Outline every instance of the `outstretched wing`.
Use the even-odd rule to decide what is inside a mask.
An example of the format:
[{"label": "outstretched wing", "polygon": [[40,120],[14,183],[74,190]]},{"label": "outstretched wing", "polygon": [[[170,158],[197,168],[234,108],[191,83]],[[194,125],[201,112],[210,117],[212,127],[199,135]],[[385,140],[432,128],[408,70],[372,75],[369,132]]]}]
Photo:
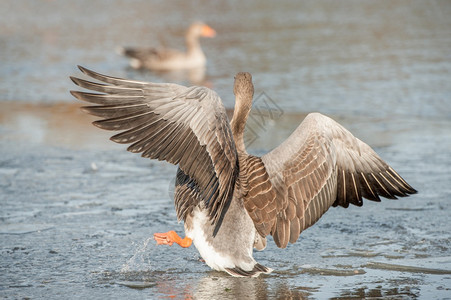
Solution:
[{"label": "outstretched wing", "polygon": [[294,243],[302,231],[312,225],[332,206],[349,207],[349,202],[360,207],[363,203],[361,197],[380,202],[379,196],[394,199],[398,196],[403,197],[417,192],[404,179],[378,156],[369,146],[353,136],[350,132],[331,119],[318,113],[313,113],[308,115],[302,123],[285,142],[269,153],[263,156],[262,160],[276,194],[276,206],[270,198],[266,203],[247,206],[259,211],[250,214],[256,224],[272,224],[271,232],[278,247],[285,248],[289,242]]},{"label": "outstretched wing", "polygon": [[167,161],[178,166],[197,187],[198,198],[204,201],[212,221],[218,229],[232,198],[236,179],[238,175],[237,154],[228,119],[220,98],[214,91],[204,87],[185,87],[180,85],[167,83],[152,83],[128,80],[107,76],[79,67],[82,72],[91,77],[105,83],[96,83],[73,77],[72,81],[79,86],[99,93],[71,91],[72,95],[81,100],[96,104],[81,108],[85,112],[103,118],[93,124],[101,129],[124,131],[110,138],[117,143],[131,144],[127,150],[136,153],[142,153],[143,157]]}]

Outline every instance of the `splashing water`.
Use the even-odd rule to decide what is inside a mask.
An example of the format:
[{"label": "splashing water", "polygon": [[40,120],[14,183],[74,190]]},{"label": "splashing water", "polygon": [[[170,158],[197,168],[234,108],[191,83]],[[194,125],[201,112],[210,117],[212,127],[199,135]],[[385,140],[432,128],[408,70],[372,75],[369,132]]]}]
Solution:
[{"label": "splashing water", "polygon": [[150,241],[153,241],[153,237],[150,237],[145,240],[141,246],[139,246],[136,252],[123,266],[120,273],[140,272],[145,271],[150,271],[151,265],[150,260],[151,254],[155,248],[155,244],[149,244]]}]

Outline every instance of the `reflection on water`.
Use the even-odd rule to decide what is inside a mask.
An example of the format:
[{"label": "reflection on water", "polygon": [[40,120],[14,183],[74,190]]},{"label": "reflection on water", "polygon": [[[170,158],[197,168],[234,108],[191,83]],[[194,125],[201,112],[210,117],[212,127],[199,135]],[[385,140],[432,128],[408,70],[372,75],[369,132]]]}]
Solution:
[{"label": "reflection on water", "polygon": [[151,71],[143,69],[137,69],[127,68],[127,77],[137,77],[140,75],[141,78],[145,78],[150,73],[152,73],[159,77],[161,82],[178,82],[183,83],[186,85],[194,85],[211,87],[211,82],[206,79],[206,68],[204,67],[202,68],[196,68],[184,70],[164,71]]},{"label": "reflection on water", "polygon": [[[382,287],[378,288],[371,289],[365,288],[359,288],[352,290],[343,290],[339,297],[334,297],[334,299],[388,299],[392,298],[397,299],[415,299],[420,296],[420,292],[414,288],[412,289],[408,287],[406,288],[400,288],[396,287],[387,289]],[[415,282],[411,282],[412,285]]]},{"label": "reflection on water", "polygon": [[[0,295],[10,298],[100,298],[289,299],[318,298],[449,298],[451,294],[450,208],[451,90],[451,35],[451,5],[446,1],[237,1],[213,2],[129,1],[35,1],[0,1],[0,239]],[[279,250],[269,238],[267,250],[255,254],[257,260],[275,270],[272,274],[254,279],[237,279],[212,271],[201,261],[195,248],[156,247],[151,238],[153,233],[175,229],[182,232],[183,226],[177,223],[172,201],[166,195],[175,173],[175,167],[127,153],[124,146],[107,141],[111,133],[96,129],[90,123],[95,119],[80,112],[78,103],[67,92],[74,87],[68,76],[78,74],[75,65],[83,65],[110,75],[148,81],[206,85],[217,91],[229,109],[233,106],[233,75],[240,71],[251,71],[260,102],[255,102],[246,133],[251,153],[261,154],[280,144],[298,125],[308,112],[317,111],[328,114],[370,145],[419,191],[418,195],[396,201],[384,200],[380,203],[365,202],[363,208],[332,209],[313,227],[303,232],[298,243]],[[133,70],[128,67],[128,59],[115,54],[118,45],[156,46],[163,37],[168,47],[178,48],[188,23],[202,19],[217,30],[217,38],[201,41],[209,62],[206,69],[183,72],[159,73]]]},{"label": "reflection on water", "polygon": [[48,104],[44,105],[40,104],[9,102],[0,102],[0,123],[3,127],[2,138],[12,142],[25,140],[32,144],[43,144],[56,146],[61,145],[73,148],[84,147],[102,148],[110,146],[114,147],[113,143],[107,143],[111,133],[107,132],[93,130],[91,123],[96,119],[80,111],[81,105],[77,103],[69,104],[60,103],[58,104]]},{"label": "reflection on water", "polygon": [[223,276],[222,274],[218,276],[206,276],[202,278],[197,282],[193,297],[195,299],[266,299],[268,296],[268,287],[264,278],[247,278],[241,279],[228,276]]},{"label": "reflection on water", "polygon": [[162,78],[162,81],[167,82],[181,82],[188,81],[190,85],[197,85],[208,86],[208,82],[205,81],[206,68],[194,68],[196,69],[181,70],[177,71],[165,72],[157,72],[158,76]]},{"label": "reflection on water", "polygon": [[[129,272],[113,273],[109,272],[101,274],[103,280],[134,289],[153,289],[155,298],[163,296],[171,298],[196,299],[308,299],[315,295],[320,289],[321,284],[317,286],[306,286],[298,283],[296,287],[290,286],[289,281],[285,280],[283,275],[272,275],[271,281],[267,275],[257,278],[234,278],[218,272],[210,271],[198,278],[189,276],[184,278],[181,273],[169,275],[165,272],[140,271],[142,272]],[[365,298],[372,297],[396,297],[397,299],[414,298],[421,296],[420,289],[414,286],[419,285],[419,280],[409,275],[391,279],[387,282],[378,281],[374,282],[366,282],[363,287],[351,288],[344,287],[333,299],[347,299],[351,297]],[[299,273],[310,273],[310,276],[324,275],[329,276],[334,276],[334,274],[312,273],[301,269]],[[400,267],[398,271],[418,272],[421,268],[408,270]],[[268,282],[274,282],[275,279],[277,283],[272,287],[268,287]],[[384,273],[380,272],[379,276],[384,277]],[[377,268],[378,262],[372,268]],[[381,271],[386,269],[382,265]],[[333,281],[337,278],[328,278]]]}]

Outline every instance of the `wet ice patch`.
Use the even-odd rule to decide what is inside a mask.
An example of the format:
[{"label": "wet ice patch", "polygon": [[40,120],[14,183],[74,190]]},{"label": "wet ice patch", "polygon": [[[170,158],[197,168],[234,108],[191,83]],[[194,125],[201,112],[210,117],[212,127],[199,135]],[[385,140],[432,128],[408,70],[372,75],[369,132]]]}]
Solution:
[{"label": "wet ice patch", "polygon": [[342,268],[338,269],[339,268],[324,268],[312,267],[308,265],[303,265],[305,266],[301,266],[302,269],[300,273],[306,273],[315,275],[332,276],[350,276],[361,275],[366,273],[367,272],[362,269],[346,268],[347,269]]},{"label": "wet ice patch", "polygon": [[431,207],[387,207],[386,210],[404,211],[418,211],[433,210],[433,208]]},{"label": "wet ice patch", "polygon": [[330,249],[321,253],[321,257],[326,258],[330,258],[349,257],[373,257],[378,256],[381,254],[380,253],[369,250],[354,250],[334,249]]},{"label": "wet ice patch", "polygon": [[432,268],[414,266],[406,265],[394,264],[378,262],[370,262],[365,265],[365,267],[373,269],[388,270],[394,271],[414,273],[431,274],[439,274],[437,275],[451,274],[451,270]]},{"label": "wet ice patch", "polygon": [[139,281],[120,281],[116,283],[130,288],[139,289],[143,289],[153,287],[157,284],[155,282]]}]

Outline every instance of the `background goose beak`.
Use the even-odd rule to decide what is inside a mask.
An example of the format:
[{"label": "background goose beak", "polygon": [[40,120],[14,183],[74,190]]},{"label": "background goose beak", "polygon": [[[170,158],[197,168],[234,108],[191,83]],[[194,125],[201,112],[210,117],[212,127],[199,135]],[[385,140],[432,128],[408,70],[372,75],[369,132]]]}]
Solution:
[{"label": "background goose beak", "polygon": [[205,37],[209,37],[211,38],[216,36],[216,31],[214,29],[207,25],[204,25],[202,28],[201,36]]}]

